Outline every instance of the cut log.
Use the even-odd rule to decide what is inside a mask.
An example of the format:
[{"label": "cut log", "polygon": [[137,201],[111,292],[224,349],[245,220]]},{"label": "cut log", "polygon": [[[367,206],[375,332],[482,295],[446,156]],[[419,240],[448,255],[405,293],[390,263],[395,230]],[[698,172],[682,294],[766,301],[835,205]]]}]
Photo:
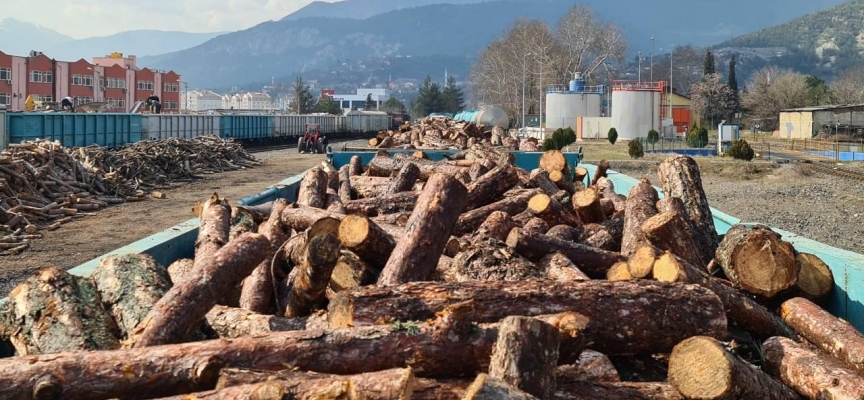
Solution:
[{"label": "cut log", "polygon": [[721,266],[726,276],[738,287],[747,292],[767,298],[771,298],[794,285],[797,280],[797,269],[794,249],[789,243],[782,241],[780,235],[776,233],[766,226],[757,224],[750,226],[738,224],[732,227],[726,234],[723,241],[717,249],[716,256],[717,261]]},{"label": "cut log", "polygon": [[416,378],[413,383],[413,387],[412,400],[461,400],[465,394],[465,391],[472,381],[464,380],[436,380],[420,378]]},{"label": "cut log", "polygon": [[469,186],[472,182],[472,180],[470,176],[470,172],[467,170],[462,170],[454,176],[457,180],[465,186]]},{"label": "cut log", "polygon": [[351,157],[349,164],[349,170],[350,176],[358,176],[364,173],[363,163],[361,157],[357,155]]},{"label": "cut log", "polygon": [[848,366],[860,372],[864,372],[864,336],[846,321],[841,320],[805,298],[792,298],[781,305],[780,312],[782,319],[793,329],[806,339],[828,354],[843,362]]},{"label": "cut log", "polygon": [[354,252],[362,259],[380,271],[386,264],[396,246],[396,242],[392,236],[386,232],[379,226],[366,217],[360,216],[350,215],[345,217],[339,225],[338,236],[340,240],[345,248]]},{"label": "cut log", "polygon": [[389,187],[384,191],[383,195],[389,195],[401,192],[411,191],[420,174],[420,168],[414,163],[408,162],[403,165],[396,176],[392,181]]},{"label": "cut log", "polygon": [[229,241],[231,224],[231,208],[228,204],[227,200],[218,198],[218,193],[214,193],[208,200],[201,205],[199,233],[195,245],[195,260],[199,259],[201,256],[214,253],[217,251]]},{"label": "cut log", "polygon": [[259,227],[259,232],[269,240],[270,246],[264,257],[264,259],[252,273],[243,282],[239,304],[241,308],[258,313],[264,314],[273,312],[274,289],[275,285],[273,273],[275,266],[281,265],[284,261],[283,257],[284,253],[277,253],[280,247],[289,239],[290,229],[283,225],[280,217],[284,209],[289,205],[285,199],[280,199],[275,202],[268,220]]},{"label": "cut log", "polygon": [[666,250],[680,257],[689,263],[701,268],[705,268],[706,264],[704,264],[698,251],[697,246],[690,235],[690,231],[689,226],[680,214],[673,212],[663,212],[649,218],[642,223],[639,228],[646,239],[652,244],[661,250]]},{"label": "cut log", "polygon": [[582,183],[584,186],[585,182],[584,181],[586,176],[588,175],[588,170],[582,167],[578,167],[574,169],[573,174],[573,179],[574,183]]},{"label": "cut log", "polygon": [[547,196],[553,196],[558,193],[561,189],[557,188],[559,187],[549,179],[549,172],[545,170],[541,169],[537,169],[531,173],[530,178],[528,182],[528,186],[532,188],[538,188],[542,190]]},{"label": "cut log", "polygon": [[91,279],[99,293],[103,307],[113,318],[120,330],[121,338],[128,339],[132,331],[146,316],[150,310],[171,287],[171,282],[164,268],[156,264],[155,260],[151,256],[144,254],[127,254],[116,256],[108,256],[101,261],[91,275]]},{"label": "cut log", "polygon": [[180,282],[192,269],[194,264],[194,260],[190,259],[180,259],[171,264],[168,268],[167,271],[171,280],[172,284],[176,284]]},{"label": "cut log", "polygon": [[563,225],[580,226],[580,219],[570,210],[560,203],[553,200],[548,194],[538,194],[530,199],[527,208],[537,217],[547,222],[549,226]]},{"label": "cut log", "polygon": [[[359,326],[390,323],[394,321],[427,320],[451,304],[473,300],[474,310],[473,319],[479,322],[493,322],[511,315],[533,316],[551,311],[574,310],[588,317],[591,322],[584,333],[587,347],[611,355],[618,354],[663,353],[685,338],[703,334],[720,338],[725,338],[727,321],[720,300],[708,290],[694,285],[670,285],[649,281],[615,282],[596,281],[564,283],[544,280],[515,282],[464,282],[456,284],[448,283],[418,282],[392,287],[372,286],[339,293],[329,304],[328,319],[332,327]],[[657,318],[657,310],[673,313],[675,318]]]},{"label": "cut log", "polygon": [[506,243],[517,252],[530,259],[537,260],[551,253],[560,252],[573,261],[580,270],[593,277],[603,277],[611,266],[620,261],[627,261],[620,254],[598,249],[581,244],[559,240],[545,235],[530,235],[523,232],[518,228],[514,228],[508,236]]},{"label": "cut log", "polygon": [[398,213],[396,214],[389,214],[371,218],[372,221],[378,224],[391,225],[404,228],[407,224],[407,222],[410,217],[410,213]]},{"label": "cut log", "polygon": [[150,311],[147,316],[136,328],[132,338],[132,347],[143,347],[180,342],[187,338],[197,325],[224,294],[236,286],[262,262],[270,246],[269,242],[263,235],[248,233],[231,242],[215,253],[203,256],[188,277],[170,289],[156,304]]},{"label": "cut log", "polygon": [[343,249],[334,269],[328,287],[336,293],[361,286],[373,284],[378,280],[378,270],[373,268],[354,253]]},{"label": "cut log", "polygon": [[471,233],[477,229],[488,217],[492,213],[498,211],[505,212],[513,217],[526,209],[528,203],[533,196],[541,192],[539,189],[531,189],[517,191],[492,204],[465,212],[459,217],[453,233],[458,236]]},{"label": "cut log", "polygon": [[842,363],[820,352],[811,350],[787,338],[775,337],[769,339],[762,344],[765,360],[765,370],[807,398],[815,400],[828,399],[859,399],[864,398],[864,378],[853,370],[844,367]]},{"label": "cut log", "polygon": [[205,317],[209,327],[222,339],[232,339],[247,336],[259,336],[276,332],[305,330],[307,326],[307,318],[282,318],[271,315],[262,314],[238,308],[234,308],[217,305],[207,313]]},{"label": "cut log", "polygon": [[607,251],[616,252],[618,251],[617,245],[615,239],[608,231],[604,229],[597,232],[593,235],[586,239],[583,243],[588,246]]},{"label": "cut log", "polygon": [[469,170],[469,174],[471,181],[476,181],[491,170],[483,164],[478,162],[473,165]]},{"label": "cut log", "polygon": [[351,165],[343,165],[338,172],[339,180],[338,195],[340,200],[343,204],[352,201],[351,170]]},{"label": "cut log", "polygon": [[414,209],[417,203],[420,193],[411,191],[406,191],[393,194],[355,200],[342,204],[348,214],[367,215],[365,216],[374,217],[380,215],[393,213],[410,212]]},{"label": "cut log", "polygon": [[828,295],[833,290],[834,284],[834,280],[833,275],[829,267],[816,255],[805,253],[797,253],[795,258],[798,271],[798,278],[794,286],[794,293],[811,300],[818,300]]},{"label": "cut log", "polygon": [[730,352],[722,343],[713,338],[698,336],[683,341],[675,347],[669,357],[669,381],[685,398],[712,399],[770,399],[774,400],[787,399],[792,400],[800,398],[794,391]]},{"label": "cut log", "polygon": [[653,275],[656,280],[663,282],[675,282],[699,284],[715,293],[723,303],[730,323],[760,338],[767,338],[773,336],[782,336],[793,337],[794,333],[780,318],[760,304],[729,286],[710,276],[703,270],[689,264],[667,252],[660,256],[654,263]]},{"label": "cut log", "polygon": [[639,245],[647,243],[647,241],[639,228],[645,221],[658,213],[655,206],[658,200],[658,194],[656,190],[647,179],[642,179],[640,183],[636,185],[629,191],[625,206],[624,226],[621,247],[622,255],[630,257]]},{"label": "cut log", "polygon": [[608,177],[607,172],[610,168],[610,164],[606,159],[600,161],[597,165],[596,171],[594,176],[592,179],[590,187],[596,187],[599,179]]},{"label": "cut log", "polygon": [[352,193],[352,197],[359,198],[370,198],[386,191],[390,184],[390,177],[352,176],[351,176],[350,178]]},{"label": "cut log", "polygon": [[306,206],[302,206],[292,202],[290,206],[283,210],[281,217],[283,224],[297,232],[302,232],[307,230],[316,222],[325,218],[333,218],[341,221],[346,215],[329,212],[324,210]]},{"label": "cut log", "polygon": [[390,285],[414,281],[428,280],[432,275],[459,216],[454,210],[463,210],[467,203],[468,193],[465,187],[453,178],[445,175],[434,175],[427,183],[417,201],[417,205],[413,212],[405,229],[405,234],[398,242],[379,278],[379,283]]},{"label": "cut log", "polygon": [[585,229],[580,226],[561,225],[557,225],[550,228],[546,233],[546,235],[563,241],[579,241]]},{"label": "cut log", "polygon": [[[409,399],[413,385],[413,371],[409,368],[400,368],[354,375],[335,375],[310,372],[281,371],[271,372],[237,369],[225,369],[221,371],[216,387],[216,391],[243,385],[258,384],[265,382],[276,382],[293,391],[294,395],[299,399],[310,398],[309,394],[328,392],[327,398],[353,398],[374,400]],[[349,387],[349,391],[336,393],[327,389]]]},{"label": "cut log", "polygon": [[474,209],[488,205],[501,198],[501,196],[519,183],[519,178],[515,168],[510,166],[499,166],[482,176],[467,187],[468,195],[468,200],[465,206],[468,209]]},{"label": "cut log", "polygon": [[324,233],[310,238],[306,246],[303,257],[303,262],[300,266],[293,284],[293,288],[289,297],[285,313],[285,317],[300,317],[308,315],[313,309],[315,303],[324,299],[326,289],[331,279],[331,275],[340,256],[340,243],[337,237],[329,233]]},{"label": "cut log", "polygon": [[528,317],[511,316],[503,319],[499,325],[498,337],[493,350],[488,374],[541,399],[549,399],[554,395],[560,342],[560,334],[556,328],[542,321]]},{"label": "cut log", "polygon": [[621,399],[634,400],[686,400],[673,386],[666,383],[650,382],[600,382],[578,381],[561,382],[555,397],[556,400],[617,400]]},{"label": "cut log", "polygon": [[328,177],[326,172],[316,166],[315,168],[308,170],[302,179],[297,197],[297,204],[310,207],[324,209],[325,207],[328,183]]},{"label": "cut log", "polygon": [[479,228],[472,238],[472,243],[477,243],[491,238],[502,242],[506,240],[508,233],[515,227],[510,215],[502,211],[496,211],[491,213]]},{"label": "cut log", "polygon": [[576,187],[572,180],[570,176],[561,171],[553,171],[549,173],[549,179],[561,190],[571,195],[576,192]]},{"label": "cut log", "polygon": [[714,256],[719,242],[709,205],[703,187],[699,167],[692,157],[681,155],[677,155],[668,158],[661,163],[658,169],[658,173],[665,197],[673,197],[680,198],[684,204],[689,219],[693,222],[694,232],[694,239],[697,243],[702,254],[703,265],[707,265]]},{"label": "cut log", "polygon": [[519,400],[534,400],[539,399],[501,380],[484,373],[480,373],[477,377],[475,381],[467,388],[462,400],[496,400],[500,399]]},{"label": "cut log", "polygon": [[[454,257],[462,251],[463,251],[463,245],[457,237],[451,237],[447,242],[443,251],[443,255],[450,257]],[[466,246],[467,248],[467,241]]]},{"label": "cut log", "polygon": [[601,197],[600,201],[601,207],[603,211],[607,218],[610,218],[614,216],[616,212],[615,205],[613,201],[609,199],[603,198]]},{"label": "cut log", "polygon": [[[18,356],[57,353],[71,351],[82,351],[119,348],[119,330],[111,316],[101,306],[101,299],[98,291],[86,278],[78,277],[56,268],[44,268],[13,289],[0,309],[0,338],[12,344]],[[0,368],[5,376],[10,371]]]},{"label": "cut log", "polygon": [[591,279],[580,270],[576,266],[571,260],[564,255],[556,252],[545,256],[537,264],[538,267],[545,271],[547,277],[553,280],[563,282],[587,281]]},{"label": "cut log", "polygon": [[502,242],[492,240],[481,241],[458,254],[454,258],[446,278],[450,282],[481,281],[519,281],[529,279],[537,279],[545,276],[544,272],[534,264],[518,255],[510,252]]},{"label": "cut log", "polygon": [[531,218],[522,226],[521,230],[527,234],[534,235],[544,235],[549,229],[549,225],[543,220],[539,218]]},{"label": "cut log", "polygon": [[539,161],[539,167],[544,170],[550,173],[557,171],[563,173],[569,177],[570,175],[570,167],[563,153],[559,150],[551,150],[545,152],[541,157]]},{"label": "cut log", "polygon": [[621,380],[617,370],[609,358],[604,354],[591,350],[584,350],[574,364],[568,365],[563,365],[558,368],[556,374],[558,382],[571,382],[575,381],[596,382],[620,382]]},{"label": "cut log", "polygon": [[601,206],[598,192],[594,188],[589,188],[573,194],[572,199],[573,207],[580,221],[584,224],[599,223],[606,220],[606,216]]},{"label": "cut log", "polygon": [[628,268],[628,264],[625,262],[618,262],[611,267],[608,271],[605,278],[609,281],[627,281],[635,279],[629,272]]},{"label": "cut log", "polygon": [[642,245],[637,247],[631,256],[627,260],[629,275],[636,279],[641,279],[650,277],[653,273],[655,260],[660,254],[659,250],[649,245]]}]

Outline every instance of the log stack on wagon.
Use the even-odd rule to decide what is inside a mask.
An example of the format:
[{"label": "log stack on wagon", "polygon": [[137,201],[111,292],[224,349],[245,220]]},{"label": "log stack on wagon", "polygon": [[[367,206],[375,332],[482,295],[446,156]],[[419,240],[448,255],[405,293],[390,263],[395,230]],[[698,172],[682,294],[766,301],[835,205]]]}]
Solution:
[{"label": "log stack on wagon", "polygon": [[376,136],[368,140],[369,147],[382,149],[397,148],[401,149],[452,150],[463,150],[471,148],[477,145],[485,148],[496,147],[502,147],[514,150],[529,151],[538,151],[538,144],[536,139],[522,142],[517,138],[510,136],[501,127],[488,127],[471,122],[459,121],[444,117],[426,117],[413,124],[408,123],[404,124],[397,130],[380,131]]},{"label": "log stack on wagon", "polygon": [[15,356],[0,360],[0,398],[412,399],[786,399],[863,398],[864,336],[817,305],[834,284],[829,270],[817,257],[796,252],[780,235],[761,225],[737,225],[723,237],[716,237],[696,164],[689,157],[675,156],[660,164],[659,182],[668,197],[661,200],[650,181],[642,181],[625,196],[617,195],[603,168],[593,182],[583,182],[557,151],[546,153],[535,171],[515,167],[509,155],[475,147],[449,160],[431,163],[420,153],[407,157],[380,152],[365,166],[356,159],[338,171],[318,166],[305,174],[297,202],[278,201],[254,207],[233,206],[216,194],[194,207],[201,222],[194,259],[179,260],[165,270],[144,254],[106,257],[90,277],[77,277],[56,269],[45,269],[13,290],[0,312],[0,337],[14,348]]}]

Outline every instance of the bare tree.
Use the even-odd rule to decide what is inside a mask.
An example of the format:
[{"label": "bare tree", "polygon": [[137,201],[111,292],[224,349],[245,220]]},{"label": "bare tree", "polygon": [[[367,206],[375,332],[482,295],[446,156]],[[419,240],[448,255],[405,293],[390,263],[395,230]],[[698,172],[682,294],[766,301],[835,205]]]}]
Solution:
[{"label": "bare tree", "polygon": [[726,84],[721,82],[721,75],[717,73],[713,73],[705,76],[699,81],[692,86],[691,95],[691,105],[694,111],[702,117],[704,122],[710,120],[711,126],[713,126],[716,119],[734,113],[739,107],[738,95]]},{"label": "bare tree", "polygon": [[859,104],[864,103],[864,66],[857,66],[846,70],[836,79],[831,83],[832,101],[836,104]]},{"label": "bare tree", "polygon": [[624,33],[612,23],[604,23],[589,7],[576,5],[559,21],[556,34],[563,50],[561,54],[566,62],[561,72],[568,75],[577,72],[581,72],[588,76],[592,76],[599,67],[606,67],[605,72],[609,72],[608,67],[612,61],[622,62],[628,46],[623,38]]},{"label": "bare tree", "polygon": [[742,101],[750,120],[761,124],[763,129],[772,130],[778,129],[779,123],[779,112],[784,109],[806,107],[808,103],[808,88],[805,76],[788,69],[782,70],[775,66],[761,69],[752,75],[746,87],[746,91],[742,97]]},{"label": "bare tree", "polygon": [[654,76],[667,81],[670,81],[670,70],[672,70],[671,81],[677,92],[684,94],[690,94],[692,86],[702,78],[704,59],[706,48],[696,47],[689,45],[675,47],[673,51],[671,63],[667,56],[660,62],[655,61],[654,70]]}]

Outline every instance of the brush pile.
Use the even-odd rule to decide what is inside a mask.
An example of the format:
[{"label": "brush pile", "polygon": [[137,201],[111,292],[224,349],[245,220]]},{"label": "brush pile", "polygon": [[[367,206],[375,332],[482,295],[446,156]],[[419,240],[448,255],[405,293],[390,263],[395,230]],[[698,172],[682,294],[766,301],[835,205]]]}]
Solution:
[{"label": "brush pile", "polygon": [[507,136],[504,130],[499,127],[486,127],[470,122],[458,121],[443,117],[427,117],[412,125],[408,123],[402,125],[398,131],[381,131],[368,142],[370,147],[382,149],[393,148],[407,149],[444,150],[462,150],[471,148],[476,145],[486,148],[503,146],[515,150],[519,150],[519,139]]},{"label": "brush pile", "polygon": [[695,160],[674,155],[659,165],[659,180],[667,197],[662,200],[647,178],[633,186],[626,197],[616,193],[604,161],[590,178],[585,169],[572,167],[560,151],[546,152],[532,172],[516,167],[511,153],[475,147],[445,161],[429,161],[418,151],[414,157],[392,156],[382,150],[365,166],[358,156],[337,171],[326,164],[307,171],[294,204],[283,200],[252,207],[233,206],[216,194],[193,208],[201,223],[193,258],[176,261],[166,269],[144,254],[106,257],[89,278],[46,268],[14,290],[0,312],[0,339],[7,341],[17,355],[0,360],[0,398],[39,398],[376,399],[782,399],[861,398],[864,394],[864,336],[817,306],[834,285],[829,269],[815,256],[798,252],[767,226],[738,224],[722,237],[716,234]]}]

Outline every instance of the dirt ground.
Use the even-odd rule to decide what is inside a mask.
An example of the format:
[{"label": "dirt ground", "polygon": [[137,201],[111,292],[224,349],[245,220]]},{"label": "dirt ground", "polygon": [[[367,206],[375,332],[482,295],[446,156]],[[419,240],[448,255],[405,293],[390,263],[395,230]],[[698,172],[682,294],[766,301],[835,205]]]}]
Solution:
[{"label": "dirt ground", "polygon": [[164,191],[168,198],[161,200],[149,198],[145,201],[125,204],[104,209],[91,216],[74,221],[53,232],[43,232],[45,238],[32,241],[30,249],[19,255],[0,258],[0,297],[4,297],[16,285],[34,271],[45,267],[52,266],[66,269],[74,267],[106,253],[193,218],[191,210],[196,201],[207,199],[214,192],[234,203],[244,197],[260,192],[286,178],[298,174],[324,160],[324,155],[299,155],[294,149],[254,154],[263,161],[263,165],[247,170],[208,175],[205,180]]}]

